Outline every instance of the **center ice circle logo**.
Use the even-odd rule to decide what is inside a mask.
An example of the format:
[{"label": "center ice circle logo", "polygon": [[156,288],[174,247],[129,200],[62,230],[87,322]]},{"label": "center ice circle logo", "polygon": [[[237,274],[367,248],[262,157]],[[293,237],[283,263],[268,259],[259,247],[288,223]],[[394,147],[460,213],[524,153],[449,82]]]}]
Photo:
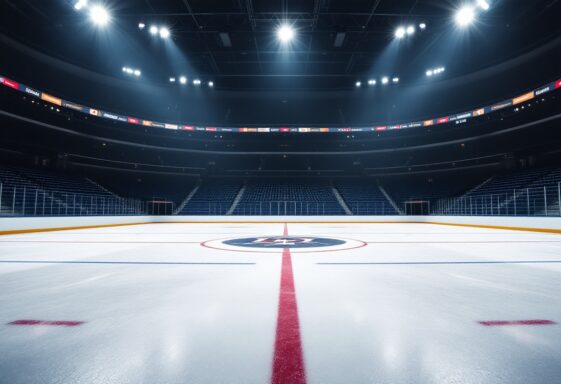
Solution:
[{"label": "center ice circle logo", "polygon": [[343,240],[329,238],[311,237],[278,236],[277,236],[271,237],[256,237],[226,240],[221,243],[228,245],[240,247],[259,248],[273,249],[278,248],[311,248],[337,246],[345,244],[347,242]]}]

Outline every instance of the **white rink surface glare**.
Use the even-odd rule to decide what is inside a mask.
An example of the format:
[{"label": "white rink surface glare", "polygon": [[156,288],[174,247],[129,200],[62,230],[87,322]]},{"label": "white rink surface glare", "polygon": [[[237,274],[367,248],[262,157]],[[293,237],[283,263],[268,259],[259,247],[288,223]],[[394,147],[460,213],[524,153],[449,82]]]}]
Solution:
[{"label": "white rink surface glare", "polygon": [[[282,254],[220,250],[203,247],[200,243],[208,240],[282,235],[284,224],[157,224],[0,236],[0,384],[119,383],[270,384],[277,315]],[[291,253],[307,383],[454,384],[561,384],[561,235],[554,234],[420,224],[288,224],[289,235],[346,238],[367,242],[367,246],[347,250]],[[8,325],[13,321],[23,319],[85,321],[77,327]],[[478,321],[546,319],[557,325],[482,326]],[[129,264],[143,262],[161,264]]]}]

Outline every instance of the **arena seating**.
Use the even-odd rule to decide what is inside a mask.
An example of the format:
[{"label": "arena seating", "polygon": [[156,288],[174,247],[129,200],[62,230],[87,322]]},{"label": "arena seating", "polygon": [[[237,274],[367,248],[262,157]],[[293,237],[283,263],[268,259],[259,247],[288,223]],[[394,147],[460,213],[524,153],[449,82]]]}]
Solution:
[{"label": "arena seating", "polygon": [[514,203],[518,211],[530,215],[549,215],[550,212],[556,215],[561,215],[561,208],[559,202],[561,198],[561,168],[547,168],[546,172],[526,186],[525,190],[517,191],[516,198]]},{"label": "arena seating", "polygon": [[[175,213],[181,215],[377,215],[421,214],[417,211],[405,209],[406,201],[425,201],[424,207],[431,214],[456,215],[497,215],[540,216],[561,215],[561,167],[548,167],[501,174],[484,181],[479,178],[477,182],[470,180],[460,187],[468,192],[453,192],[435,183],[410,180],[379,185],[376,180],[365,178],[336,178],[332,180],[324,178],[250,178],[243,180],[239,178],[215,177],[204,179],[194,190],[192,185],[185,186],[183,203]],[[91,180],[68,174],[28,167],[0,166],[0,214],[11,216],[118,215],[139,214],[144,212],[140,200],[127,200],[115,195]],[[471,183],[476,186],[467,187]]]},{"label": "arena seating", "polygon": [[233,214],[238,215],[345,215],[345,211],[334,195],[330,182],[323,179],[281,179],[269,178],[269,179],[248,180],[245,191]]},{"label": "arena seating", "polygon": [[538,170],[521,171],[497,176],[493,178],[487,183],[469,193],[468,195],[504,194],[519,189],[525,188],[535,181],[548,174],[550,169],[536,169]]},{"label": "arena seating", "polygon": [[243,183],[236,179],[221,178],[219,179],[207,179],[200,185],[196,193],[178,213],[180,215],[225,215],[231,207],[238,193],[242,187]]},{"label": "arena seating", "polygon": [[388,199],[382,192],[374,180],[361,180],[344,179],[335,182],[335,186],[351,211],[354,215],[398,215],[399,213]]},{"label": "arena seating", "polygon": [[389,194],[394,200],[403,213],[410,213],[409,211],[414,209],[412,202],[418,204],[424,204],[425,208],[428,212],[433,212],[439,200],[453,196],[457,196],[457,192],[454,192],[450,187],[443,183],[440,183],[436,185],[425,181],[410,182],[404,181],[401,183],[392,183],[386,187]]},{"label": "arena seating", "polygon": [[440,201],[434,213],[441,214],[488,215],[545,216],[551,213],[559,215],[559,201],[560,197],[561,169],[556,167],[548,167],[529,170],[525,170],[496,176],[482,185],[455,199],[445,199]]},{"label": "arena seating", "polygon": [[3,166],[0,169],[1,198],[0,205],[0,214],[14,215],[57,216],[73,215],[77,216],[106,215],[128,215],[141,213],[138,203],[122,199],[89,180],[60,173],[34,169],[25,167]]}]

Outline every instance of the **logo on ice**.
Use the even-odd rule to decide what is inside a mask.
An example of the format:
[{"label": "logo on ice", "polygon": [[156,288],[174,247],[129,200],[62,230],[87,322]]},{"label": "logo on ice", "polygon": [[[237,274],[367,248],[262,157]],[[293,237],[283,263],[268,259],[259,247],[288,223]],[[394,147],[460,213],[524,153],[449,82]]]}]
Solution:
[{"label": "logo on ice", "polygon": [[308,248],[333,246],[345,244],[347,241],[330,238],[323,238],[307,236],[274,236],[270,237],[260,237],[237,239],[223,241],[224,244],[241,247],[260,248]]},{"label": "logo on ice", "polygon": [[274,245],[286,245],[284,246],[306,243],[310,243],[314,241],[314,238],[305,238],[283,237],[269,237],[267,238],[259,238],[252,242],[255,244]]}]

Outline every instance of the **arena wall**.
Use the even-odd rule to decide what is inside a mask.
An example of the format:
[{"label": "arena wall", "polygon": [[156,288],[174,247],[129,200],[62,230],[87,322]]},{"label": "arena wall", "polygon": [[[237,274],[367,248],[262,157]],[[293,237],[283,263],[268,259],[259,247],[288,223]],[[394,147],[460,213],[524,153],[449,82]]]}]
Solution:
[{"label": "arena wall", "polygon": [[0,218],[0,234],[13,234],[31,232],[47,231],[71,229],[89,228],[94,227],[107,227],[123,225],[142,224],[150,223],[154,221],[154,217],[150,216],[93,216],[91,217],[84,216],[80,217],[27,217],[5,218]]},{"label": "arena wall", "polygon": [[99,227],[108,227],[124,225],[134,225],[156,223],[265,223],[287,222],[292,223],[421,223],[460,226],[483,227],[500,229],[527,230],[561,233],[561,218],[549,217],[481,217],[471,216],[467,217],[457,216],[366,216],[362,217],[354,216],[297,216],[283,217],[275,216],[271,217],[249,216],[103,216],[99,217],[36,217],[0,218],[0,234],[12,234],[32,232]]}]

